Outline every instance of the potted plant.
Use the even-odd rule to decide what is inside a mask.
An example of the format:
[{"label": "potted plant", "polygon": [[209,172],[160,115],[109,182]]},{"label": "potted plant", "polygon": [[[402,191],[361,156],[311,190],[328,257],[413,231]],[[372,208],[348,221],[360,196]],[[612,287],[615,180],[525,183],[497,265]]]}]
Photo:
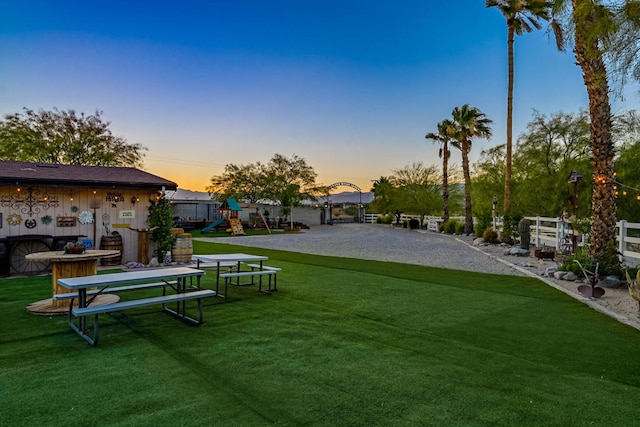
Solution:
[{"label": "potted plant", "polygon": [[65,246],[64,247],[64,253],[67,254],[80,254],[84,253],[86,248],[85,247],[82,243],[78,242],[67,242]]}]

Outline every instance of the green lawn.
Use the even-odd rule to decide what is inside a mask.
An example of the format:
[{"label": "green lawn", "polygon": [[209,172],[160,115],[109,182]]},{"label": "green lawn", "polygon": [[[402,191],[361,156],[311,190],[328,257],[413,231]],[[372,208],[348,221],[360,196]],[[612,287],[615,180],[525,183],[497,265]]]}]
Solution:
[{"label": "green lawn", "polygon": [[[280,291],[271,296],[258,293],[255,287],[231,288],[229,299],[206,302],[204,326],[190,327],[150,307],[102,317],[100,344],[94,349],[68,328],[65,317],[40,317],[25,313],[26,304],[50,296],[50,276],[0,280],[0,362],[0,425],[213,425],[236,426],[259,425],[401,426],[444,425],[637,425],[640,402],[640,332],[607,317],[536,280],[512,276],[487,275],[401,264],[316,256],[193,241],[195,253],[244,252],[269,255],[269,264],[283,268],[278,280]],[[211,287],[215,278],[209,273],[204,286]]]}]

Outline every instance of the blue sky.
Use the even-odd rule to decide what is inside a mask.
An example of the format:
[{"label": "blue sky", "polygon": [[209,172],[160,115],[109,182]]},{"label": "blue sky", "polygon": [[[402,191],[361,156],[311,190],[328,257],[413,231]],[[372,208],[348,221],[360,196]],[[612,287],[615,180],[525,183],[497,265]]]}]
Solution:
[{"label": "blue sky", "polygon": [[[181,188],[204,190],[213,175],[222,173],[225,165],[268,161],[274,153],[302,156],[314,168],[321,184],[347,181],[369,190],[371,181],[416,161],[438,165],[437,146],[424,138],[425,133],[435,131],[437,122],[450,116],[452,108],[467,103],[481,109],[494,123],[492,141],[475,140],[471,160],[478,159],[479,151],[505,142],[507,64],[505,20],[497,10],[486,9],[483,0],[435,1],[312,1],[183,1],[36,2],[25,0],[4,5],[0,20],[0,116],[20,111],[24,107],[49,110],[55,107],[91,113],[100,108],[115,134],[148,147],[145,170],[177,182]],[[571,52],[558,53],[550,35],[544,30],[517,38],[514,120],[514,136],[523,132],[534,108],[548,115],[558,111],[575,112],[588,106],[581,75]],[[640,108],[637,87],[625,89],[626,100],[613,99],[613,113]],[[453,160],[459,164],[459,152],[453,152]]]}]

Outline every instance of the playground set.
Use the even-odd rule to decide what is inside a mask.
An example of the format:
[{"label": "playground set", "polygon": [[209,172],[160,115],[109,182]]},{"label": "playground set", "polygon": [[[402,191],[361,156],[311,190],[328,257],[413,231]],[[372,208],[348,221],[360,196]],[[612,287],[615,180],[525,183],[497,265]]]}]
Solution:
[{"label": "playground set", "polygon": [[[242,209],[235,199],[226,199],[222,204],[219,209],[221,212],[221,218],[204,227],[201,231],[203,233],[207,233],[214,229],[218,231],[221,227],[231,232],[232,235],[244,235],[246,234],[243,228],[241,221],[238,216]],[[257,208],[256,211],[259,215],[267,229],[270,231],[267,221],[260,211]]]}]

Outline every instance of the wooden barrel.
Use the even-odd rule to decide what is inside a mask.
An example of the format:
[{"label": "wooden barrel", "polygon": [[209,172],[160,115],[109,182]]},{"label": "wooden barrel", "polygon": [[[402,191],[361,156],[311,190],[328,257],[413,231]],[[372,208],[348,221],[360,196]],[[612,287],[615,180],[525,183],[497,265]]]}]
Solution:
[{"label": "wooden barrel", "polygon": [[106,266],[116,265],[120,265],[122,260],[122,256],[123,246],[122,237],[118,234],[113,234],[109,236],[102,236],[101,238],[100,249],[107,250],[116,250],[120,251],[120,254],[112,257],[104,258],[100,260],[101,265]]},{"label": "wooden barrel", "polygon": [[192,258],[193,251],[192,244],[192,240],[190,236],[188,237],[180,237],[176,238],[175,242],[172,248],[171,257],[173,262],[183,263],[190,262]]}]

